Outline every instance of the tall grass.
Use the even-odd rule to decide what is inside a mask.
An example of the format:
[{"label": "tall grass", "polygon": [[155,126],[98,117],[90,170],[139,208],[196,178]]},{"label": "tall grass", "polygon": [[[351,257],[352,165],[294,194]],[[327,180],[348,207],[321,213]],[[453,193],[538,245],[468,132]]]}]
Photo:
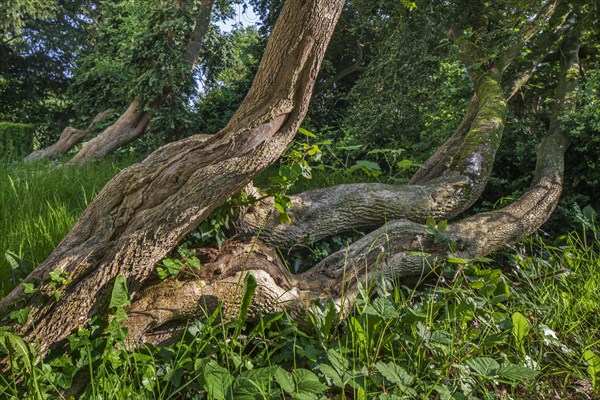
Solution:
[{"label": "tall grass", "polygon": [[17,282],[48,256],[77,220],[82,212],[107,181],[126,165],[131,164],[132,160],[118,161],[108,160],[76,168],[61,168],[56,165],[44,163],[27,164],[0,162],[0,297],[9,292]]}]

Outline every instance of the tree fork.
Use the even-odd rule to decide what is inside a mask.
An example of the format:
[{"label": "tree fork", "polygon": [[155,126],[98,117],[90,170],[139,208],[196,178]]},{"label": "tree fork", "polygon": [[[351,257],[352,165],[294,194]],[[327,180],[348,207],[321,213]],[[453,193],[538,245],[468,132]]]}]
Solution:
[{"label": "tree fork", "polygon": [[30,162],[62,156],[82,141],[93,134],[92,131],[95,125],[106,120],[113,112],[112,108],[98,113],[89,125],[85,130],[78,129],[70,126],[66,127],[61,134],[57,142],[43,149],[30,153],[25,159],[26,162]]}]

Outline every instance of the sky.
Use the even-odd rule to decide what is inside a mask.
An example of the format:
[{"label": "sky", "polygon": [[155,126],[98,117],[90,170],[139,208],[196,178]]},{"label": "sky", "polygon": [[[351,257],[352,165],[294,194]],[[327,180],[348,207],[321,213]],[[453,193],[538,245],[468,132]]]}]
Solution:
[{"label": "sky", "polygon": [[235,25],[241,24],[243,26],[250,26],[260,22],[259,17],[256,15],[252,6],[248,5],[246,10],[244,13],[244,5],[238,4],[234,5],[235,13],[236,14],[234,18],[217,24],[222,31],[229,32],[233,29]]}]

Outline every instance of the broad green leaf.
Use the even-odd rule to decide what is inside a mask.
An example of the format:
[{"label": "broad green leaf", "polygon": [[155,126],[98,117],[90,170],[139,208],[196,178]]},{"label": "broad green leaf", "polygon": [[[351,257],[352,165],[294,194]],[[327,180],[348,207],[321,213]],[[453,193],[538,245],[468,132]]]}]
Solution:
[{"label": "broad green leaf", "polygon": [[331,366],[326,364],[319,364],[318,367],[325,376],[331,380],[332,384],[339,388],[344,388],[345,384],[340,373],[335,369]]},{"label": "broad green leaf", "polygon": [[218,365],[216,361],[212,360],[204,365],[203,372],[204,381],[205,383],[204,388],[210,397],[211,398],[217,400],[224,400],[228,398],[227,394],[232,383],[233,379],[230,373],[224,368]]},{"label": "broad green leaf", "polygon": [[524,315],[516,311],[512,316],[512,320],[513,324],[512,332],[516,339],[518,344],[521,344],[523,340],[529,333],[531,328],[527,319]]},{"label": "broad green leaf", "polygon": [[427,217],[426,222],[426,226],[431,229],[435,229],[436,225],[436,224],[435,220],[431,217]]},{"label": "broad green leaf", "polygon": [[309,370],[305,369],[297,369],[292,372],[292,374],[296,383],[296,388],[299,393],[306,392],[313,394],[320,394],[324,392],[328,389],[327,385],[320,382],[318,378],[314,373]]},{"label": "broad green leaf", "polygon": [[290,395],[294,394],[296,390],[296,387],[293,374],[287,371],[282,368],[279,368],[275,371],[274,376],[275,380],[279,385],[284,392]]},{"label": "broad green leaf", "polygon": [[381,362],[376,362],[375,367],[386,379],[392,383],[396,384],[407,385],[411,385],[414,379],[405,369],[399,366],[392,362],[385,363]]},{"label": "broad green leaf", "polygon": [[476,373],[482,376],[489,377],[495,376],[500,366],[495,360],[489,357],[476,357],[467,361],[467,365]]},{"label": "broad green leaf", "polygon": [[443,233],[444,232],[445,232],[447,228],[448,222],[447,220],[442,220],[438,222],[437,226],[439,231]]},{"label": "broad green leaf", "polygon": [[336,369],[336,370],[341,376],[348,370],[349,366],[349,362],[340,352],[333,349],[327,351],[327,355],[332,367]]},{"label": "broad green leaf", "polygon": [[592,351],[590,350],[586,350],[583,354],[583,356],[584,360],[588,363],[587,372],[593,377],[597,376],[600,372],[600,356],[599,356]]},{"label": "broad green leaf", "polygon": [[417,397],[417,392],[410,387],[415,379],[411,375],[406,372],[406,370],[392,362],[385,364],[381,362],[375,363],[375,368],[389,381],[395,385],[402,392],[412,397]]},{"label": "broad green leaf", "polygon": [[498,376],[512,381],[519,382],[534,379],[538,375],[538,371],[536,371],[530,368],[517,365],[509,364],[503,364],[497,371]]},{"label": "broad green leaf", "polygon": [[126,278],[122,275],[118,275],[115,279],[115,281],[112,292],[109,307],[124,308],[131,304],[130,303],[128,291],[127,287]]},{"label": "broad green leaf", "polygon": [[20,269],[19,260],[19,258],[14,252],[10,251],[6,251],[5,254],[5,258],[9,264],[12,270],[16,271]]}]

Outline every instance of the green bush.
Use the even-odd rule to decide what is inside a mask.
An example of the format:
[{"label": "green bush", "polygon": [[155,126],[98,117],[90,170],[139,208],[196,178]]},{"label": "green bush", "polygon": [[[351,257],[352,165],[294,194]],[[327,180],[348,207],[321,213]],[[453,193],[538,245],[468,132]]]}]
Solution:
[{"label": "green bush", "polygon": [[33,143],[34,129],[33,125],[29,124],[20,123],[0,122],[0,158],[8,158],[28,155],[33,149]]}]

